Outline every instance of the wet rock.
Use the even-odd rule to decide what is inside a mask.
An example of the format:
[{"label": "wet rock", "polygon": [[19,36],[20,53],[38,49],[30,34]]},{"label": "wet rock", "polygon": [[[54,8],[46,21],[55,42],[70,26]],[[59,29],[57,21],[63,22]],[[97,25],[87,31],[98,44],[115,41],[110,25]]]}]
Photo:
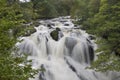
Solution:
[{"label": "wet rock", "polygon": [[62,23],[68,22],[65,20],[60,20],[61,24]]},{"label": "wet rock", "polygon": [[63,34],[59,32],[61,32],[60,28],[56,28],[56,30],[53,30],[50,34],[52,38],[56,41],[58,41],[60,37],[63,37]]},{"label": "wet rock", "polygon": [[50,33],[50,34],[53,39],[57,41],[58,41],[58,36],[59,32],[56,30],[55,30]]},{"label": "wet rock", "polygon": [[77,73],[77,71],[74,66],[72,66],[69,62],[65,56],[64,59],[65,59],[67,64],[68,64],[70,68],[73,72]]},{"label": "wet rock", "polygon": [[94,59],[94,50],[92,46],[90,45],[88,46],[89,50],[90,61],[93,61]]},{"label": "wet rock", "polygon": [[47,24],[47,26],[50,30],[52,27],[52,25],[51,24]]},{"label": "wet rock", "polygon": [[92,40],[96,39],[94,35],[89,35],[89,39]]},{"label": "wet rock", "polygon": [[88,44],[88,48],[89,52],[90,61],[91,63],[94,59],[94,51],[91,41],[88,39],[86,39],[88,43],[86,44]]},{"label": "wet rock", "polygon": [[74,27],[78,27],[78,25],[76,24],[74,24]]},{"label": "wet rock", "polygon": [[60,28],[56,28],[57,31],[61,31]]},{"label": "wet rock", "polygon": [[65,22],[64,26],[70,26],[70,24],[66,23]]},{"label": "wet rock", "polygon": [[39,75],[39,79],[42,80],[46,80],[45,73],[46,69],[45,71],[45,67],[43,63],[41,66],[41,71]]},{"label": "wet rock", "polygon": [[80,29],[80,25],[79,27],[76,23],[74,26],[74,29]]}]

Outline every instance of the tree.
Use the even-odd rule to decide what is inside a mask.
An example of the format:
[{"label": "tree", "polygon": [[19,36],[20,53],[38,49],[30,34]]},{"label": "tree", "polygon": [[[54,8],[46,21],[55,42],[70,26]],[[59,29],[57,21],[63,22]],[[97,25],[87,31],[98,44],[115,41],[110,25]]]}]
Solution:
[{"label": "tree", "polygon": [[[113,58],[113,54],[115,54],[120,55],[120,29],[119,30],[120,26],[120,21],[118,17],[120,16],[119,13],[120,15],[120,2],[117,0],[101,0],[101,3],[100,12],[97,14],[96,15],[94,19],[95,19],[95,22],[93,23],[97,23],[96,22],[98,23],[96,28],[96,33],[99,34],[97,35],[101,37],[100,41],[99,45],[100,43],[100,50],[103,50],[104,51],[103,54],[99,55],[99,59],[95,62],[94,66],[97,67],[102,70],[113,70],[120,71],[120,65],[119,60],[120,58],[118,56],[114,56]],[[102,23],[99,23],[96,21],[99,21],[100,19]],[[100,67],[97,66],[102,66]]]},{"label": "tree", "polygon": [[55,6],[54,7],[54,2],[53,2],[50,0],[31,0],[31,1],[33,4],[33,10],[36,14],[37,12],[38,18],[43,18],[47,19],[48,18],[52,18],[57,17],[58,14]]},{"label": "tree", "polygon": [[89,17],[93,17],[95,14],[99,12],[100,2],[100,0],[90,0],[88,4],[88,11]]},{"label": "tree", "polygon": [[96,70],[104,71],[109,70],[113,70],[120,71],[120,62],[119,64],[120,57],[119,59],[120,53],[120,28],[119,30],[120,26],[120,18],[119,20],[120,14],[120,4],[119,0],[101,0],[99,9],[99,11],[97,7],[97,10],[93,7],[94,8],[90,7],[91,8],[89,13],[91,13],[91,9],[94,13],[92,13],[93,17],[91,16],[85,21],[83,23],[84,26],[83,27],[85,30],[86,28],[88,32],[97,36],[98,37],[99,37],[97,41],[98,45],[99,45],[99,49],[97,50],[98,52],[102,51],[102,52],[98,57],[98,61],[97,59],[94,63],[93,61],[92,69],[93,68]]},{"label": "tree", "polygon": [[[15,35],[15,36],[12,35],[12,31],[15,27],[16,28],[22,24],[24,20],[20,17],[22,17],[22,14],[17,12],[19,12],[19,10],[13,8],[16,8],[20,5],[16,5],[16,3],[9,5],[7,4],[7,0],[0,0],[0,67],[1,65],[0,70],[0,80],[26,80],[31,77],[33,77],[33,76],[36,72],[36,70],[33,70],[31,67],[31,63],[26,60],[26,56],[22,56],[18,55],[15,51],[16,51],[15,44],[18,40],[17,39],[18,36]],[[22,64],[25,66],[20,66],[20,64]],[[17,32],[16,34],[18,34]]]},{"label": "tree", "polygon": [[22,2],[24,3],[19,3],[20,7],[20,10],[23,15],[22,18],[26,20],[28,22],[29,22],[36,18],[36,14],[33,10],[33,4],[30,2]]}]

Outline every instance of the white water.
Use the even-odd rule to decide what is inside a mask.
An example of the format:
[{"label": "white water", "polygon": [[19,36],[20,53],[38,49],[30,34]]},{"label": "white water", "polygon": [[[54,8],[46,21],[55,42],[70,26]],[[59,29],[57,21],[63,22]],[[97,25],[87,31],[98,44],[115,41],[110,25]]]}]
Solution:
[{"label": "white water", "polygon": [[[90,66],[90,64],[94,57],[94,53],[93,53],[91,48],[93,48],[95,47],[93,41],[89,39],[89,35],[84,31],[76,29],[73,28],[75,28],[73,22],[72,24],[72,20],[68,18],[63,17],[65,18],[60,17],[62,18],[57,18],[50,20],[39,21],[42,24],[37,27],[34,28],[38,31],[33,34],[31,34],[31,36],[22,38],[25,40],[19,45],[20,51],[20,52],[24,52],[29,54],[30,55],[28,58],[28,59],[32,59],[33,63],[33,68],[42,68],[46,70],[43,72],[41,71],[37,76],[36,74],[35,79],[29,79],[32,80],[120,80],[120,79],[116,79],[111,76],[112,74],[111,72],[110,77],[108,74],[108,76],[102,73],[96,72],[93,70],[86,69],[87,66]],[[59,36],[59,40],[57,41],[53,40],[49,33],[54,30],[58,27],[61,29]],[[52,28],[47,27],[47,24],[55,24],[51,26]],[[61,37],[62,33],[65,36]],[[68,25],[65,25],[66,24]]]}]

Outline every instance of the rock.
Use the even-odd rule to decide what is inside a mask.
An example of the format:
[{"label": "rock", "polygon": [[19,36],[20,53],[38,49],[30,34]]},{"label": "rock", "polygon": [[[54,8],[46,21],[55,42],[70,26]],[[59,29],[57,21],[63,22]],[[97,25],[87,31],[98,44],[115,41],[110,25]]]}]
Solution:
[{"label": "rock", "polygon": [[57,31],[61,31],[60,28],[56,28]]},{"label": "rock", "polygon": [[88,47],[90,59],[91,63],[94,59],[94,51],[91,41],[88,39],[86,39],[88,43],[87,42],[88,46]]},{"label": "rock", "polygon": [[77,23],[76,25],[75,23],[74,27],[78,27]]},{"label": "rock", "polygon": [[39,79],[42,80],[46,80],[45,76],[45,72],[46,70],[44,64],[42,64],[41,67],[41,72],[39,74]]},{"label": "rock", "polygon": [[53,39],[57,41],[58,41],[58,33],[59,35],[58,31],[55,30],[50,33],[50,34]]},{"label": "rock", "polygon": [[94,50],[92,46],[90,45],[88,45],[89,51],[90,61],[93,61],[94,59]]},{"label": "rock", "polygon": [[53,39],[57,41],[58,41],[59,37],[58,38],[59,31],[55,30],[50,33],[50,34]]},{"label": "rock", "polygon": [[60,29],[61,28],[56,28],[56,30],[53,30],[50,34],[52,38],[56,41],[60,40],[58,39],[64,36],[63,35]]},{"label": "rock", "polygon": [[93,35],[89,35],[89,39],[92,40],[96,39],[97,38]]},{"label": "rock", "polygon": [[65,23],[64,26],[71,26],[69,24]]},{"label": "rock", "polygon": [[52,25],[51,24],[47,24],[47,26],[50,30],[52,27]]}]

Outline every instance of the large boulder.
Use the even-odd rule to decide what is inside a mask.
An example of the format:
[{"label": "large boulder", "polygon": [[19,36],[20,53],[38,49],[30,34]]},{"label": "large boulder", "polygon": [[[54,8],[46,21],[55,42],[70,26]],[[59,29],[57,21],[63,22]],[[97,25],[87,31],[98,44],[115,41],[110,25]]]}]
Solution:
[{"label": "large boulder", "polygon": [[60,37],[63,37],[63,35],[60,29],[61,28],[55,28],[57,29],[53,30],[50,34],[52,38],[56,41],[58,41]]}]

